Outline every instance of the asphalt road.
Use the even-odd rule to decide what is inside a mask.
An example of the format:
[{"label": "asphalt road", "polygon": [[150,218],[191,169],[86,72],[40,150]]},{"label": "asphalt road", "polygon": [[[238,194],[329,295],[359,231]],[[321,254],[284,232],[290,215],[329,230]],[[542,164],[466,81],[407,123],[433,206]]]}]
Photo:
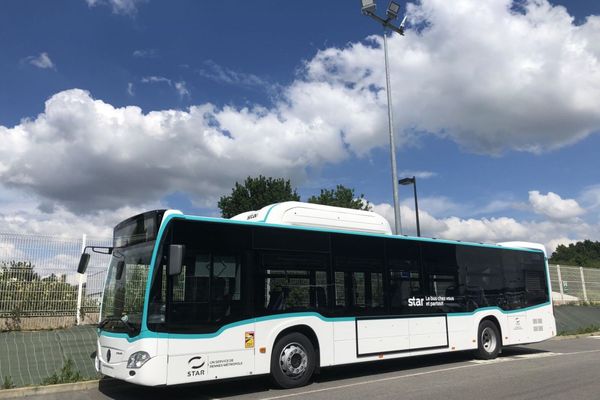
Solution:
[{"label": "asphalt road", "polygon": [[49,400],[92,399],[159,399],[163,400],[176,399],[229,399],[233,400],[268,399],[363,400],[434,399],[455,400],[484,399],[488,400],[513,399],[574,400],[578,399],[595,400],[600,399],[600,338],[585,337],[573,339],[557,339],[534,345],[506,349],[500,358],[490,361],[477,361],[472,359],[469,353],[459,353],[394,360],[325,369],[310,386],[292,390],[280,390],[272,389],[268,379],[263,377],[215,383],[158,388],[145,388],[112,381],[101,381],[98,388],[85,391],[42,396]]}]

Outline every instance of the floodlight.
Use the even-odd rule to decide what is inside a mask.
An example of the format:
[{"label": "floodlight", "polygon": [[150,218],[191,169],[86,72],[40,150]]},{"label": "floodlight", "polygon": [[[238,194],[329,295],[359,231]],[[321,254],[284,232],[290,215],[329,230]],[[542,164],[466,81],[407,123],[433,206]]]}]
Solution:
[{"label": "floodlight", "polygon": [[413,178],[404,178],[399,180],[398,183],[401,185],[407,185],[415,183],[415,177],[411,177]]},{"label": "floodlight", "polygon": [[390,1],[386,14],[387,14],[388,19],[393,20],[397,18],[399,13],[400,7],[400,5],[393,1]]},{"label": "floodlight", "polygon": [[362,8],[362,12],[365,14],[370,14],[374,13],[376,9],[376,5],[375,0],[361,0]]}]

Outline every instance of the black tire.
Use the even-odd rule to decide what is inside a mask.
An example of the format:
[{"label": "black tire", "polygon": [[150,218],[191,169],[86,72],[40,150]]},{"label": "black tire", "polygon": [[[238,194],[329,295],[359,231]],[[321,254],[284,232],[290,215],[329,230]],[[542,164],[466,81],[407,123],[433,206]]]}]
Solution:
[{"label": "black tire", "polygon": [[300,387],[307,384],[315,371],[317,357],[312,342],[304,335],[300,333],[294,332],[281,337],[274,345],[271,357],[271,376],[275,385],[284,389]]},{"label": "black tire", "polygon": [[501,351],[502,343],[502,339],[498,327],[491,320],[485,320],[480,323],[478,330],[478,348],[475,353],[475,357],[479,359],[486,360],[495,359]]}]

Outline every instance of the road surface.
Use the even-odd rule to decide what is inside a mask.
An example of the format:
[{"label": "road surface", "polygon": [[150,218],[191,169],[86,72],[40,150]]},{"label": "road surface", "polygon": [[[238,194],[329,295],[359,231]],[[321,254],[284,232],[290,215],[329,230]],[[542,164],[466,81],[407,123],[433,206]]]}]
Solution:
[{"label": "road surface", "polygon": [[281,399],[292,400],[397,400],[402,399],[429,400],[433,399],[456,400],[482,399],[491,400],[517,399],[570,400],[582,399],[591,400],[600,399],[600,337],[584,337],[569,339],[558,339],[523,347],[507,348],[498,360],[486,361],[473,360],[468,352],[411,358],[324,369],[309,386],[292,390],[278,390],[272,388],[268,379],[264,377],[205,384],[198,384],[175,387],[147,388],[111,381],[101,381],[98,388],[79,392],[63,393],[43,396],[44,400],[107,399],[182,400],[186,399],[271,400]]}]

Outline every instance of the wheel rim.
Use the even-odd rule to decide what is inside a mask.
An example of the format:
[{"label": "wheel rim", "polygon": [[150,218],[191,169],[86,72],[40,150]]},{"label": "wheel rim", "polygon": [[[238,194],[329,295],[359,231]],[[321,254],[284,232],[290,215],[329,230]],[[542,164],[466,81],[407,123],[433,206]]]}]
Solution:
[{"label": "wheel rim", "polygon": [[493,353],[495,350],[497,346],[497,340],[495,332],[489,327],[485,327],[482,331],[481,336],[481,342],[483,347],[485,351],[489,353]]},{"label": "wheel rim", "polygon": [[284,347],[279,356],[279,363],[281,371],[287,376],[291,378],[299,378],[305,373],[308,365],[308,357],[306,351],[303,346],[298,343],[291,343]]}]

